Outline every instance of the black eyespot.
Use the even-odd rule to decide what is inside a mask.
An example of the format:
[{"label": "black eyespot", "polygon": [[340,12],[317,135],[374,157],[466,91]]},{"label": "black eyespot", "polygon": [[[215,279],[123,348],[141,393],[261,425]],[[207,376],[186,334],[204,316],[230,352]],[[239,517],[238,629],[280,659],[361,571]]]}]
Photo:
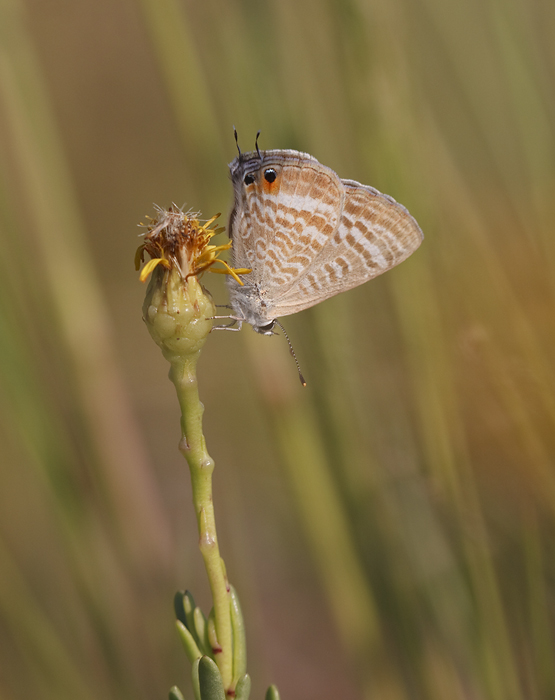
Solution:
[{"label": "black eyespot", "polygon": [[269,183],[273,183],[276,179],[277,178],[277,174],[275,170],[273,168],[269,168],[264,171],[264,176],[265,180]]},{"label": "black eyespot", "polygon": [[255,180],[255,178],[253,174],[249,173],[245,175],[244,180],[244,184],[246,185],[248,185],[252,184]]}]

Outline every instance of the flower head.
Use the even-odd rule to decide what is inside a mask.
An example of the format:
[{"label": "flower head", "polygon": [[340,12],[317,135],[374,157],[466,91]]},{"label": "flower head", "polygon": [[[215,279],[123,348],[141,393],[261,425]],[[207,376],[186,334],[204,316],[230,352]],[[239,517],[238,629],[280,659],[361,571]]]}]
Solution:
[{"label": "flower head", "polygon": [[[210,244],[211,238],[225,229],[211,226],[219,214],[202,224],[198,214],[186,212],[173,204],[168,210],[157,207],[158,216],[148,224],[144,242],[137,251],[135,262],[138,270],[143,261],[145,251],[152,257],[143,267],[139,278],[144,282],[150,275],[150,280],[143,308],[143,317],[151,335],[169,361],[178,362],[198,354],[210,331],[215,310],[211,297],[198,281],[197,276],[207,270],[231,275],[242,284],[237,274],[247,274],[250,270],[234,270],[218,257],[221,251],[230,249],[231,243],[219,246]],[[224,269],[213,269],[214,263],[221,263]]]},{"label": "flower head", "polygon": [[[176,267],[185,281],[191,276],[196,276],[207,270],[218,273],[232,275],[239,284],[243,284],[237,274],[247,274],[251,270],[243,269],[233,269],[218,255],[231,247],[231,240],[226,244],[218,246],[210,244],[211,238],[225,230],[226,228],[211,226],[220,215],[216,215],[203,223],[199,220],[199,214],[191,211],[185,212],[174,204],[167,210],[156,206],[158,216],[148,224],[144,242],[137,250],[135,261],[137,271],[143,261],[145,250],[152,258],[144,266],[139,277],[143,283],[159,264],[170,270]],[[211,268],[216,263],[223,264],[223,269]]]}]

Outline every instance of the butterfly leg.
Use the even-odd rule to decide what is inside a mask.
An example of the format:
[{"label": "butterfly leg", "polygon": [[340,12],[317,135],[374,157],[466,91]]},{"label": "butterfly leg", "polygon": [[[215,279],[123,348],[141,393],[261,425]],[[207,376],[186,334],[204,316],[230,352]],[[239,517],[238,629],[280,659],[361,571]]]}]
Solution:
[{"label": "butterfly leg", "polygon": [[[215,330],[221,330],[240,331],[242,327],[243,319],[227,315],[221,316],[215,316],[211,317],[211,320],[224,319],[231,319],[230,323],[226,325],[214,326],[212,327],[211,332]],[[238,327],[232,327],[238,324]]]}]

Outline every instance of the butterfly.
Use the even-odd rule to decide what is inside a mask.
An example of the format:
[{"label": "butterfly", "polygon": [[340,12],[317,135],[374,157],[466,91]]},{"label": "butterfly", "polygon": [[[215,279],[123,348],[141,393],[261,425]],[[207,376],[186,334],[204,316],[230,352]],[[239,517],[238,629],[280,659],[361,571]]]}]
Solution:
[{"label": "butterfly", "polygon": [[234,201],[229,220],[228,233],[232,241],[232,267],[252,270],[241,278],[243,286],[230,276],[227,280],[234,321],[240,329],[243,322],[249,323],[260,334],[271,335],[278,318],[301,311],[374,278],[402,262],[418,248],[424,236],[415,219],[391,197],[353,180],[342,179],[331,169],[321,164],[311,155],[293,150],[259,150],[256,143],[256,152],[240,153],[229,165],[234,192]]}]

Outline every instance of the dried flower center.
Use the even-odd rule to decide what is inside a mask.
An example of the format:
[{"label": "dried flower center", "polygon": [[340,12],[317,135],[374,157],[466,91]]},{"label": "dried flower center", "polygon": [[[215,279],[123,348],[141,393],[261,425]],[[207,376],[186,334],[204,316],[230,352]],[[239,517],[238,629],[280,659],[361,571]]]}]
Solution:
[{"label": "dried flower center", "polygon": [[[220,253],[231,248],[231,242],[220,246],[211,245],[210,241],[212,237],[224,231],[224,227],[211,226],[220,215],[218,214],[203,223],[199,220],[199,214],[191,211],[185,212],[174,204],[167,210],[157,207],[158,216],[148,224],[144,243],[138,248],[135,259],[136,269],[144,262],[144,251],[152,258],[144,266],[139,277],[143,283],[158,265],[162,265],[168,269],[178,269],[184,280],[193,275],[198,275],[207,270],[218,273],[231,275],[240,285],[244,284],[237,275],[250,273],[249,269],[233,269],[219,257]],[[223,269],[211,269],[215,263],[223,264]]]}]

